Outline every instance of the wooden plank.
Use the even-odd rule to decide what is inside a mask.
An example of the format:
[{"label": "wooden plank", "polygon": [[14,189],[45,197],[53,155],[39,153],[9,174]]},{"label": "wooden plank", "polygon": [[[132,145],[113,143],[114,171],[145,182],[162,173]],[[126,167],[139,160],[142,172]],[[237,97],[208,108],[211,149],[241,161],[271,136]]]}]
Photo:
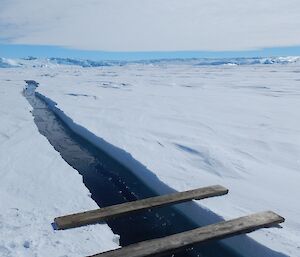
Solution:
[{"label": "wooden plank", "polygon": [[92,257],[144,257],[152,255],[156,255],[175,251],[198,243],[202,243],[213,240],[222,239],[240,234],[248,233],[256,230],[262,228],[270,227],[278,224],[284,222],[284,218],[272,212],[268,211],[247,216],[199,228],[185,232],[173,235],[158,239],[150,240],[131,245],[125,247],[91,256]]},{"label": "wooden plank", "polygon": [[120,204],[103,208],[65,216],[55,218],[54,221],[57,229],[65,229],[77,227],[90,224],[98,223],[98,222],[133,212],[151,208],[164,206],[172,204],[180,203],[195,199],[195,200],[199,200],[210,197],[223,195],[228,193],[228,189],[225,188],[219,185],[214,186],[206,187],[188,191],[182,192],[178,192],[166,195],[148,198],[141,200],[130,202]]}]

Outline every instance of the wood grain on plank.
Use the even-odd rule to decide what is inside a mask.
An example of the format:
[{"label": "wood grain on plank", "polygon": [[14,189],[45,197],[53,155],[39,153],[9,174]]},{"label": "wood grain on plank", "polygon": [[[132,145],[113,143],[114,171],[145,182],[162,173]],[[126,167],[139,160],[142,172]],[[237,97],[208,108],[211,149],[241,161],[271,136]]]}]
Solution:
[{"label": "wood grain on plank", "polygon": [[91,256],[89,257],[142,257],[175,251],[198,243],[202,243],[213,240],[222,239],[240,234],[248,233],[257,230],[257,229],[269,227],[284,222],[284,218],[271,211],[259,213],[243,217],[210,225],[185,232],[169,236],[163,238],[150,240],[131,245],[125,247]]},{"label": "wood grain on plank", "polygon": [[207,198],[216,196],[220,196],[228,193],[228,189],[224,188],[224,186],[216,185],[183,192],[178,192],[170,194],[154,197],[148,198],[141,200],[119,204],[103,208],[70,215],[55,218],[54,221],[57,229],[64,229],[73,228],[85,225],[97,223],[108,219],[123,215],[137,211],[174,204],[180,203],[192,200],[199,200]]}]

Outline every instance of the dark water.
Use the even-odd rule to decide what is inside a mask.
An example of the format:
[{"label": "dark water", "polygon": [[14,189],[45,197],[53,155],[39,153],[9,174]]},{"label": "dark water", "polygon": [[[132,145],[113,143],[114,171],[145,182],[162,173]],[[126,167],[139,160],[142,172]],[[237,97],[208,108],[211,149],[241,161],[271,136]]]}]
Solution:
[{"label": "dark water", "polygon": [[[104,152],[100,150],[84,139],[73,132],[48,108],[46,103],[35,95],[35,89],[37,85],[34,81],[27,81],[27,87],[24,91],[24,95],[33,107],[32,115],[40,133],[46,137],[51,144],[60,154],[65,161],[82,175],[84,184],[89,190],[94,201],[101,207],[137,200],[158,195],[153,190],[146,185],[127,168],[122,165]],[[113,232],[120,235],[120,243],[122,246],[146,240],[165,236],[199,227],[172,206],[137,213],[110,220],[107,222]],[[160,256],[186,257],[190,256],[213,257],[238,256],[220,242],[211,242],[195,247],[186,249],[179,252],[166,254]]]}]

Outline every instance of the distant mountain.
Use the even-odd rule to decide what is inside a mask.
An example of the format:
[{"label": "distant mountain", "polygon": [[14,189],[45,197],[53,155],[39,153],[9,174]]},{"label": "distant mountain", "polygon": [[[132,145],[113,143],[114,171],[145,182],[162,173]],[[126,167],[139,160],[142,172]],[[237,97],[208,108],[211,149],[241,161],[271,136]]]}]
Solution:
[{"label": "distant mountain", "polygon": [[93,67],[112,66],[117,66],[124,65],[128,62],[124,61],[96,61],[79,59],[67,58],[50,58],[49,61],[53,63],[64,65],[74,65],[84,67]]},{"label": "distant mountain", "polygon": [[300,57],[298,56],[294,56],[290,57],[272,57],[264,58],[260,57],[248,58],[236,58],[216,59],[204,59],[198,61],[200,62],[196,65],[249,65],[262,64],[260,65],[269,64],[285,64],[299,62],[300,64]]},{"label": "distant mountain", "polygon": [[181,64],[205,66],[218,66],[223,65],[227,66],[232,65],[267,65],[278,64],[282,65],[292,63],[300,63],[300,56],[293,56],[289,57],[266,57],[238,58],[206,58],[184,59],[163,59],[151,60],[129,61],[97,61],[81,59],[69,58],[56,58],[42,59],[31,57],[20,59],[12,59],[0,58],[0,68],[23,67],[51,67],[61,65],[65,65],[78,66],[86,68],[93,67],[118,66],[121,66],[129,64],[160,65],[165,64]]},{"label": "distant mountain", "polygon": [[0,58],[0,68],[6,68],[19,67],[20,65],[17,61],[12,59]]}]

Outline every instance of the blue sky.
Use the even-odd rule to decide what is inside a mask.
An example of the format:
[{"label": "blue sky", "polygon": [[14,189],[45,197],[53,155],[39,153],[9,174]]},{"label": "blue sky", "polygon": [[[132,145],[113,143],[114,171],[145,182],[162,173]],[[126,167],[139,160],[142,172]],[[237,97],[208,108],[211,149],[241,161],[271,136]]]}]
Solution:
[{"label": "blue sky", "polygon": [[180,51],[140,52],[114,52],[96,51],[82,50],[53,46],[24,45],[8,44],[0,44],[0,57],[11,58],[21,58],[30,56],[39,57],[54,57],[75,58],[97,60],[130,60],[149,59],[172,58],[219,58],[242,57],[256,57],[263,56],[261,57],[274,56],[291,56],[296,55],[300,56],[300,46],[296,47],[265,48],[260,50],[242,51]]}]

